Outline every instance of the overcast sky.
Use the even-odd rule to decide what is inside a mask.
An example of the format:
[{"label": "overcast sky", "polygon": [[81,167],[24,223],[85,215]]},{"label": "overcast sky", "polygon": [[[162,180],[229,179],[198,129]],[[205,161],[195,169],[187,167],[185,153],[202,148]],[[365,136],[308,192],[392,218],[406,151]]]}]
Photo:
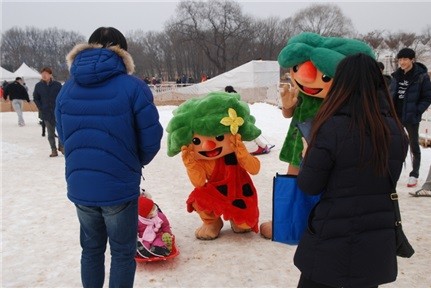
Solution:
[{"label": "overcast sky", "polygon": [[[23,28],[30,26],[41,28],[56,27],[70,31],[76,31],[82,33],[87,39],[96,28],[103,26],[114,26],[125,34],[129,31],[141,29],[145,31],[162,31],[167,20],[174,16],[178,1],[172,0],[168,1],[164,0],[155,1],[141,0],[123,2],[115,1],[38,1],[1,0],[2,32],[15,26]],[[431,27],[431,0],[414,2],[400,1],[382,1],[378,2],[370,1],[332,1],[339,6],[346,17],[350,18],[358,32],[366,33],[376,29],[387,30],[393,32],[413,32],[420,34],[429,24]],[[278,16],[283,19],[292,16],[300,10],[308,6],[312,3],[321,2],[327,3],[331,1],[303,1],[303,2],[283,0],[267,2],[263,0],[259,1],[253,0],[238,0],[241,4],[244,13],[250,14],[260,18],[266,18],[270,16]]]}]

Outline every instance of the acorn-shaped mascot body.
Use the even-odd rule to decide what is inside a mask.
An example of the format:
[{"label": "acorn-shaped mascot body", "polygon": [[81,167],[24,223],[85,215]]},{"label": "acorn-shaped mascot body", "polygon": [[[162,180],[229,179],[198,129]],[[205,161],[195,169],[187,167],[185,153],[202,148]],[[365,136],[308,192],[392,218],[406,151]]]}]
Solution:
[{"label": "acorn-shaped mascot body", "polygon": [[217,238],[223,225],[223,219],[230,221],[232,230],[237,233],[242,233],[252,231],[258,232],[258,220],[259,214],[257,193],[249,174],[256,175],[260,169],[260,163],[258,159],[249,153],[243,142],[255,139],[261,132],[255,125],[255,119],[251,114],[247,103],[240,100],[240,96],[236,93],[214,92],[203,97],[188,100],[179,106],[173,113],[174,115],[167,127],[168,137],[168,155],[173,156],[181,152],[183,162],[186,168],[190,180],[195,188],[188,197],[186,209],[190,212],[196,211],[204,223],[195,232],[196,238],[204,240],[211,240]]}]

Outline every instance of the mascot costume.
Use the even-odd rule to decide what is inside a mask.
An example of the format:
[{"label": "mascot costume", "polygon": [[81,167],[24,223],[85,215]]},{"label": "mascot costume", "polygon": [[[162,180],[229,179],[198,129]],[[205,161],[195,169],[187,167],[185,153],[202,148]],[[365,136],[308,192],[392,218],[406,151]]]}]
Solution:
[{"label": "mascot costume", "polygon": [[[290,75],[293,86],[290,90],[286,85],[281,97],[283,117],[292,118],[279,158],[283,161],[289,163],[287,174],[293,176],[298,175],[303,147],[302,136],[298,130],[297,125],[299,123],[312,120],[316,114],[323,100],[326,96],[331,86],[333,77],[338,63],[346,56],[358,53],[363,53],[375,57],[371,47],[359,40],[335,37],[326,37],[310,32],[305,32],[291,38],[278,56],[278,61],[281,67],[286,68],[290,68]],[[260,229],[262,235],[266,238],[271,239],[273,231],[273,223],[270,221],[261,224]]]},{"label": "mascot costume", "polygon": [[251,114],[247,103],[240,100],[239,93],[212,92],[203,97],[188,100],[179,106],[173,113],[173,117],[167,126],[168,138],[168,155],[173,156],[181,152],[183,162],[190,180],[195,188],[190,194],[187,201],[187,209],[189,213],[196,211],[204,224],[195,231],[196,238],[204,240],[211,240],[217,238],[223,226],[222,215],[225,220],[229,220],[233,231],[237,233],[258,232],[258,220],[259,214],[257,193],[249,174],[256,175],[260,169],[260,161],[248,152],[243,142],[255,139],[262,132],[255,125],[255,119]]}]

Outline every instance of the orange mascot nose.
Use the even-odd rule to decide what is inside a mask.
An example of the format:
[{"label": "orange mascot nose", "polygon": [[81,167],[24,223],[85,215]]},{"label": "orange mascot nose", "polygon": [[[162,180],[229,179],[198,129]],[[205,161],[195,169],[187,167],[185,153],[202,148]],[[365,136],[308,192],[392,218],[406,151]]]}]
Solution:
[{"label": "orange mascot nose", "polygon": [[216,145],[216,143],[210,140],[207,140],[203,142],[202,147],[205,150],[209,151],[215,149]]},{"label": "orange mascot nose", "polygon": [[296,74],[297,76],[301,81],[302,82],[306,82],[310,83],[315,81],[317,73],[317,69],[316,68],[311,61],[306,61],[308,62],[304,62],[301,66],[300,64],[299,69]]}]

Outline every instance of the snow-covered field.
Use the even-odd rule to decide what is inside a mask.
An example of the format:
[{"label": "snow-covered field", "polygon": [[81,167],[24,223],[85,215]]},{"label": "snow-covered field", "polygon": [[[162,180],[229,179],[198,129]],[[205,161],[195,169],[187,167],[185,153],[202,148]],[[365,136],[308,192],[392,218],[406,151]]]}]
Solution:
[{"label": "snow-covered field", "polygon": [[[36,112],[25,112],[24,116],[27,126],[18,128],[16,114],[12,112],[1,113],[2,176],[1,203],[2,208],[1,261],[1,287],[81,287],[80,268],[79,226],[74,206],[66,197],[66,184],[64,178],[64,157],[49,158],[50,148],[46,137],[41,137],[41,131]],[[296,247],[265,240],[258,233],[234,234],[227,221],[219,238],[213,241],[199,241],[194,236],[194,231],[201,223],[196,213],[190,214],[186,212],[185,201],[192,188],[179,155],[171,158],[166,155],[166,133],[164,134],[161,151],[143,171],[145,179],[141,184],[152,196],[170,220],[180,254],[177,258],[162,262],[138,264],[135,280],[135,287],[296,287],[300,272],[293,264],[293,257]],[[431,198],[412,198],[407,193],[415,190],[405,187],[412,162],[408,158],[398,185],[404,229],[416,252],[411,259],[399,259],[398,281],[381,287],[431,287],[430,267],[431,255]],[[265,103],[257,103],[250,106],[252,113],[257,118],[257,126],[262,129],[264,138],[270,143],[275,145],[270,154],[258,156],[261,161],[261,172],[252,178],[259,194],[260,222],[271,220],[272,180],[276,172],[285,173],[288,165],[277,158],[290,121],[283,118],[279,109]],[[431,163],[431,149],[422,149],[422,161],[419,183],[423,183]],[[162,125],[166,127],[175,106],[159,106]],[[110,257],[107,251],[106,265],[108,273]],[[254,149],[253,143],[248,143],[250,150]]]}]

